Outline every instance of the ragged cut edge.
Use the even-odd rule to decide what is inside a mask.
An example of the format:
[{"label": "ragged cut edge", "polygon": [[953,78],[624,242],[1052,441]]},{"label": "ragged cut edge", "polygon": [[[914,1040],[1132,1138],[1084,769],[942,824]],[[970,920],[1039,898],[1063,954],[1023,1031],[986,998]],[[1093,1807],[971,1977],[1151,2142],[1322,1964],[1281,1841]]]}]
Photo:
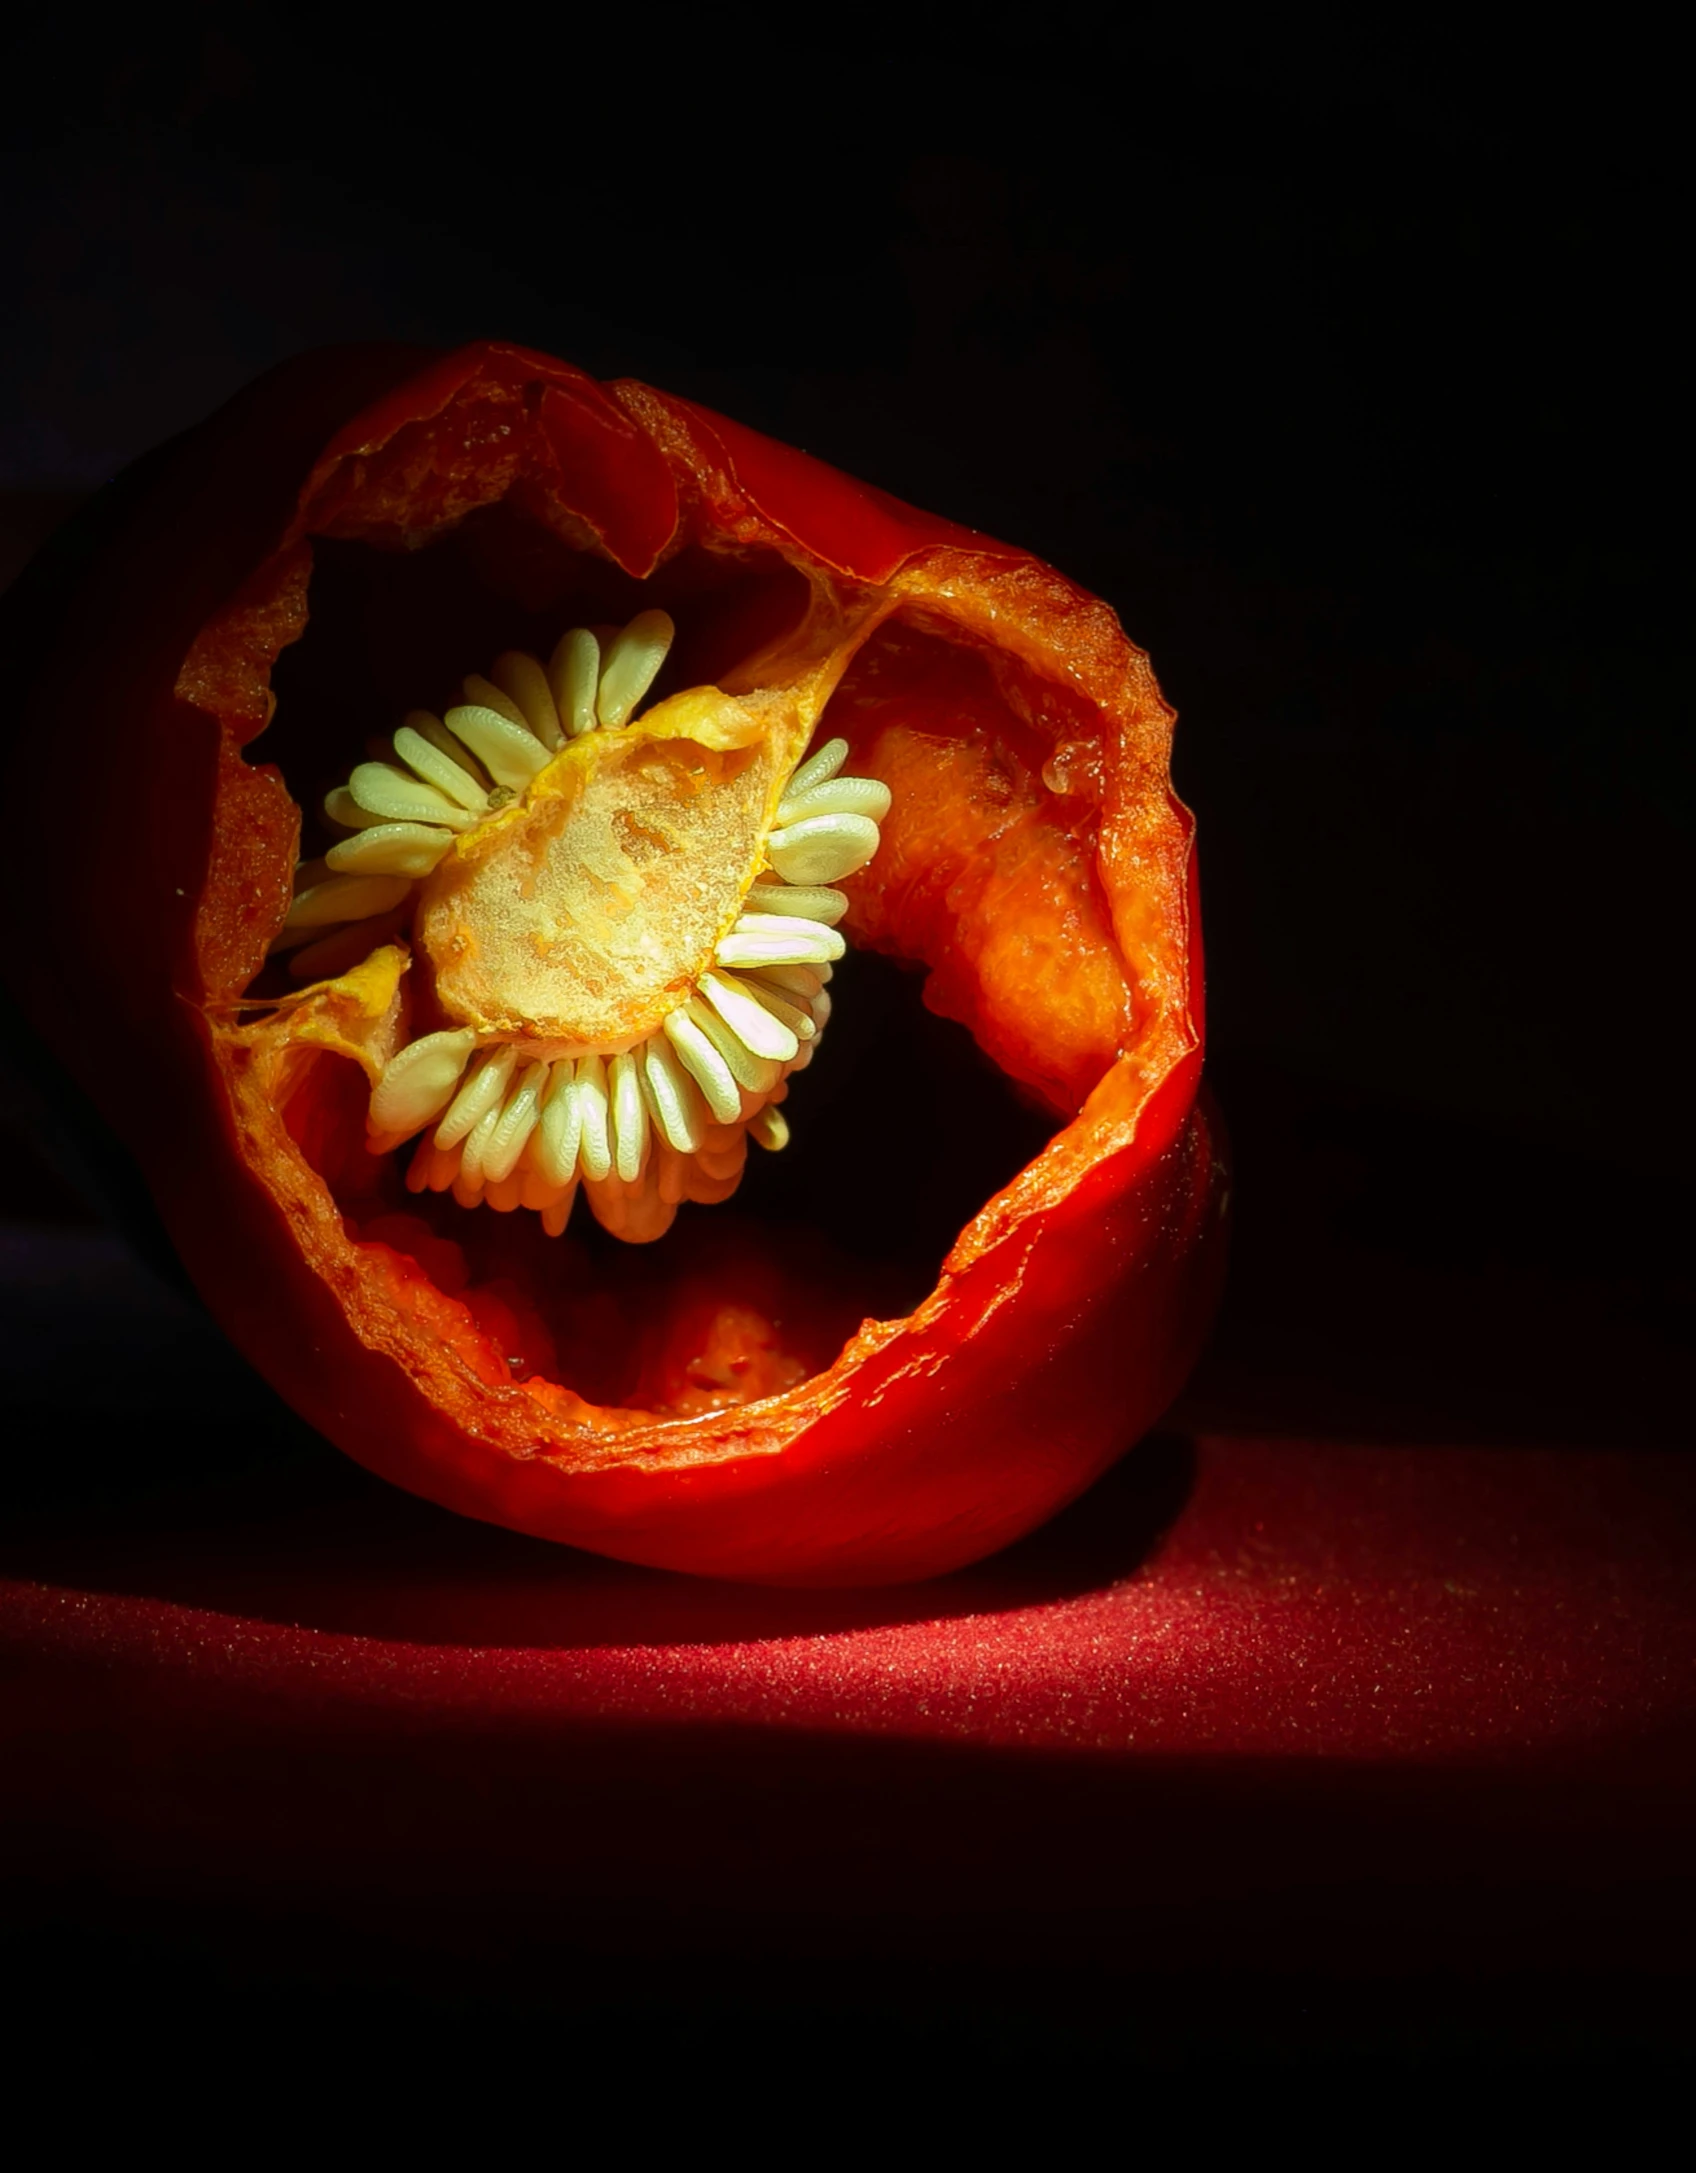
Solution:
[{"label": "ragged cut edge", "polygon": [[[600,388],[551,360],[491,345],[431,363],[340,429],[289,513],[278,490],[251,492],[237,522],[216,460],[217,425],[171,497],[255,540],[222,555],[255,570],[214,602],[217,569],[182,587],[129,676],[138,711],[194,754],[179,765],[177,807],[156,828],[146,890],[161,900],[162,965],[178,1013],[163,1031],[215,1068],[234,1188],[213,1212],[203,1174],[208,1144],[158,1096],[116,1113],[146,1135],[158,1189],[197,1277],[265,1371],[298,1372],[298,1337],[321,1335],[324,1365],[294,1400],[364,1462],[455,1508],[636,1559],[736,1575],[832,1581],[913,1575],[973,1558],[1076,1493],[1160,1409],[1187,1367],[1206,1309],[1220,1173],[1211,1127],[1194,1105],[1201,1040],[1190,821],[1165,784],[1170,721],[1143,660],[1102,606],[1020,554],[917,515],[793,455],[762,476],[750,433],[642,387]],[[514,1383],[465,1307],[409,1277],[404,1295],[344,1229],[328,1187],[281,1122],[282,1052],[235,1009],[285,911],[299,820],[281,777],[239,754],[264,721],[266,664],[301,628],[301,556],[319,532],[413,549],[502,496],[567,539],[645,575],[702,534],[783,556],[855,618],[861,643],[891,615],[978,651],[1033,736],[1098,839],[1093,873],[1125,971],[1129,1036],[1096,1077],[1034,1082],[1078,1113],[961,1235],[930,1297],[905,1320],[868,1322],[835,1362],[799,1387],[687,1423],[589,1407],[559,1383]],[[293,1039],[324,1048],[316,1062],[375,1064],[385,1029],[366,1009],[344,1019],[342,989],[307,993]],[[1020,1484],[1004,1454],[970,1450],[951,1414],[999,1405],[1031,1471]],[[950,1000],[991,1053],[1012,1054],[1017,1037],[988,988]],[[831,1467],[832,1529],[808,1536],[773,1506]],[[829,541],[814,549],[784,489],[827,504]],[[725,1474],[709,1511],[681,1482],[711,1466]],[[246,1233],[274,1280],[230,1272]],[[1162,1296],[1126,1332],[1125,1305],[1158,1282]],[[1025,1322],[1015,1352],[990,1327],[1015,1310]],[[1120,1390],[1116,1420],[1102,1428],[1102,1380]],[[157,964],[128,999],[158,1002]],[[273,510],[268,540],[255,535],[254,498]],[[222,435],[249,435],[261,396]],[[648,1473],[675,1473],[679,1489],[639,1488]],[[1092,1382],[1088,1396],[1067,1393],[1068,1365]],[[940,1408],[931,1384],[946,1372],[952,1392]],[[117,840],[116,810],[92,830]]]}]

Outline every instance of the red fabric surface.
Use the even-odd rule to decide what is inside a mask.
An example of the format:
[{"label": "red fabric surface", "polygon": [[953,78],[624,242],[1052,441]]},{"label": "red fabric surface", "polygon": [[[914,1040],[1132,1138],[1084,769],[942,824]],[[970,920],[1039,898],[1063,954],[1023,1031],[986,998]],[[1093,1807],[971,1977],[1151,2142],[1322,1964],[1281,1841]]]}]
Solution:
[{"label": "red fabric surface", "polygon": [[[128,1932],[326,1984],[383,1966],[516,1999],[684,1996],[693,1971],[775,1992],[797,1963],[884,2002],[921,1978],[964,2000],[991,1976],[1038,2004],[1104,1979],[1140,1983],[1161,2011],[1227,1979],[1415,1985],[1513,1982],[1490,2016],[1545,1983],[1542,2029],[1574,2012],[1573,1973],[1604,2020],[1646,1983],[1657,2015],[1689,1967],[1696,1631],[1690,1564],[1696,1473],[1683,1449],[1681,1372],[1636,1283],[1471,1254],[1445,1230],[1438,1259],[1420,1257],[1421,1172],[1406,1136],[1325,1113],[1319,1159],[1250,1105],[1240,1128],[1252,1180],[1232,1298],[1211,1360],[1168,1424],[1046,1530],[979,1568],[904,1590],[786,1594],[639,1571],[454,1518],[369,1480],[262,1400],[210,1327],[95,1228],[15,1231],[4,1253],[6,1368],[15,1415],[0,1611],[5,1690],[5,1857],[11,1914],[52,1934]],[[1395,1251],[1345,1226],[1321,1173],[1351,1156],[1368,1206],[1386,1169]],[[1603,1212],[1568,1179],[1559,1210],[1591,1259]],[[1472,1181],[1454,1138],[1428,1141],[1458,1184]]]},{"label": "red fabric surface", "polygon": [[191,1729],[196,1702],[263,1701],[286,1743],[398,1706],[437,1725],[517,1726],[536,1742],[582,1724],[720,1725],[1105,1761],[1186,1757],[1369,1762],[1386,1767],[1638,1756],[1659,1730],[1689,1718],[1694,1697],[1682,1517],[1690,1493],[1677,1457],[1556,1455],[1204,1437],[1195,1446],[1193,1492],[1139,1563],[1149,1499],[1189,1461],[1182,1445],[1158,1436],[1024,1568],[1024,1557],[896,1593],[816,1599],[617,1570],[352,1486],[326,1467],[288,1483],[270,1474],[158,1519],[34,1534],[41,1575],[7,1580],[3,1616],[12,1650],[36,1655],[107,1713],[112,1683]]},{"label": "red fabric surface", "polygon": [[1650,1961],[1689,1823],[1692,1650],[1682,1549],[1691,1488],[1677,1459],[1203,1437],[1194,1448],[1159,1437],[1043,1538],[981,1570],[894,1595],[774,1595],[621,1569],[446,1517],[326,1464],[271,1471],[109,1522],[45,1520],[15,1542],[0,1609],[10,1678],[12,1860],[49,1885],[257,1912],[328,1909],[352,1937],[393,1933],[416,1910],[474,1951],[570,1925],[665,1921],[665,1940],[773,1943],[925,1937],[940,1918],[1037,1957],[1092,1947],[1127,1910],[1145,1918],[1142,1959],[1183,1960],[1198,1917],[1240,1962],[1256,1959],[1270,1909],[1281,1954],[1364,1967],[1481,1955],[1510,1923],[1521,1958]]}]

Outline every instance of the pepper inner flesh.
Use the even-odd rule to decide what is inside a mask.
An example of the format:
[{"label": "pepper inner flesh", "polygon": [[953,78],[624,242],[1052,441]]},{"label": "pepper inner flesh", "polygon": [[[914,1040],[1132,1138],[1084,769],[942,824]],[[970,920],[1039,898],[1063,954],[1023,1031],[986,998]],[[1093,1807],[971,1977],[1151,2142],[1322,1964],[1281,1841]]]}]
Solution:
[{"label": "pepper inner flesh", "polygon": [[883,783],[843,774],[848,743],[833,739],[798,765],[793,757],[805,727],[782,697],[695,686],[641,711],[675,637],[668,614],[649,609],[620,630],[568,629],[548,662],[510,650],[443,715],[412,711],[384,758],[362,762],[324,799],[325,818],[342,835],[319,862],[303,862],[279,947],[298,947],[293,971],[307,979],[371,945],[387,913],[406,907],[430,1019],[390,1054],[370,1094],[369,1143],[381,1155],[416,1137],[408,1188],[451,1193],[461,1206],[537,1212],[550,1235],[562,1235],[581,1187],[602,1227],[632,1243],[662,1236],[684,1202],[719,1203],[741,1183],[748,1140],[778,1151],[790,1136],[780,1104],[823,1033],[847,900],[833,885],[871,861],[892,796]]},{"label": "pepper inner flesh", "polygon": [[[300,1216],[319,1215],[326,1261],[351,1246],[362,1330],[385,1347],[447,1349],[481,1382],[521,1384],[566,1426],[594,1425],[612,1441],[651,1419],[753,1403],[824,1370],[867,1321],[900,1319],[929,1292],[963,1229],[1032,1162],[1124,1045],[1131,1025],[1123,974],[1095,868],[1093,802],[1051,790],[1041,773],[1046,741],[1027,727],[982,651],[882,602],[868,629],[853,589],[823,594],[770,553],[686,550],[640,582],[548,537],[501,503],[414,551],[340,535],[314,539],[301,610],[266,667],[276,708],[248,759],[270,763],[307,824],[305,889],[359,868],[341,849],[385,824],[323,826],[319,813],[366,760],[406,768],[366,737],[435,693],[443,721],[470,663],[497,685],[505,644],[524,643],[546,674],[563,628],[627,626],[662,608],[678,628],[665,668],[624,724],[598,731],[660,756],[686,743],[641,728],[680,697],[710,687],[756,713],[791,776],[822,743],[848,741],[842,772],[885,781],[893,795],[875,859],[841,883],[847,914],[814,930],[849,937],[848,956],[809,969],[836,1004],[828,1053],[773,1117],[804,1111],[785,1153],[747,1157],[737,1199],[676,1221],[663,1245],[619,1243],[595,1213],[588,1179],[563,1239],[548,1237],[543,1211],[468,1213],[453,1190],[407,1189],[442,1117],[384,1153],[370,1153],[372,1090],[384,1063],[433,1033],[483,1033],[467,1072],[514,1022],[551,1031],[563,1021],[464,987],[460,1012],[422,926],[440,869],[476,862],[455,829],[441,861],[376,918],[303,930],[256,980],[258,952],[223,984],[240,1000],[213,1029],[229,1066],[250,1068],[298,1156]],[[409,957],[398,987],[401,1040],[331,1027],[375,950]],[[748,859],[713,859],[725,915],[754,901]],[[519,1091],[528,1063],[584,1060],[518,1052],[506,1094]],[[525,789],[491,810],[517,830]],[[746,758],[734,746],[708,751],[721,771]],[[630,1015],[631,1048],[650,1020]]]}]

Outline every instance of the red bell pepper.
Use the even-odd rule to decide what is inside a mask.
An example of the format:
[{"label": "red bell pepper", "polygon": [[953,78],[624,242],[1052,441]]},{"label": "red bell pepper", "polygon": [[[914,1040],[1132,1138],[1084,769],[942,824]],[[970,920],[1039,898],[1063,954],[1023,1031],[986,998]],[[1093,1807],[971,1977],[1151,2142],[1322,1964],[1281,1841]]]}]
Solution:
[{"label": "red bell pepper", "polygon": [[[990,1553],[1074,1497],[1160,1414],[1192,1363],[1217,1295],[1225,1184],[1201,1083],[1201,957],[1191,820],[1167,780],[1171,713],[1111,611],[1027,554],[928,516],[691,403],[502,344],[431,357],[386,348],[312,356],[272,374],[97,504],[68,568],[18,592],[10,611],[13,807],[32,809],[5,864],[16,991],[29,1017],[140,1163],[181,1259],[229,1334],[304,1416],[373,1471],[456,1510],[636,1562],[734,1578],[825,1584],[921,1578]],[[318,827],[317,804],[405,708],[530,630],[626,619],[655,608],[675,621],[678,692],[630,728],[675,794],[686,771],[710,812],[727,778],[767,761],[773,807],[815,724],[886,806],[876,857],[842,879],[847,941],[926,969],[925,993],[1057,1127],[1047,1146],[977,1211],[911,1312],[834,1330],[792,1221],[761,1231],[715,1205],[685,1209],[686,1222],[726,1231],[707,1261],[686,1236],[661,1239],[623,1281],[598,1234],[549,1241],[524,1211],[498,1217],[405,1183],[406,1161],[366,1108],[408,1038],[452,1024],[450,952],[405,900],[294,980],[274,951]],[[477,835],[531,838],[557,771],[551,838],[590,789],[574,743],[530,789],[490,790]],[[41,769],[62,760],[70,789],[58,810],[42,802]],[[468,905],[454,955],[495,940]],[[887,1216],[900,1225],[905,1178],[889,1167]],[[849,1326],[871,1298],[849,1275]],[[388,820],[342,800],[353,826]]]}]

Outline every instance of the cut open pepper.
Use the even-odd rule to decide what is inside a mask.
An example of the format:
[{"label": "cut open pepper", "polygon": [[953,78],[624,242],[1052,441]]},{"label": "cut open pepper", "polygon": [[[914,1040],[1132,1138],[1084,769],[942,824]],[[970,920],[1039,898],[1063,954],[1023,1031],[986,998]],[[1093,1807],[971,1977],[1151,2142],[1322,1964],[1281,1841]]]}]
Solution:
[{"label": "cut open pepper", "polygon": [[1225,1179],[1201,1084],[1201,958],[1191,820],[1169,788],[1170,711],[1110,610],[1028,555],[929,517],[682,399],[488,343],[440,357],[357,349],[289,364],[141,470],[9,612],[8,651],[24,700],[9,759],[16,806],[55,738],[76,748],[75,794],[8,858],[16,989],[29,1016],[139,1161],[182,1260],[235,1341],[309,1420],[374,1471],[454,1509],[630,1560],[735,1578],[846,1584],[930,1575],[993,1551],[1073,1497],[1160,1414],[1193,1360],[1217,1294]]}]

